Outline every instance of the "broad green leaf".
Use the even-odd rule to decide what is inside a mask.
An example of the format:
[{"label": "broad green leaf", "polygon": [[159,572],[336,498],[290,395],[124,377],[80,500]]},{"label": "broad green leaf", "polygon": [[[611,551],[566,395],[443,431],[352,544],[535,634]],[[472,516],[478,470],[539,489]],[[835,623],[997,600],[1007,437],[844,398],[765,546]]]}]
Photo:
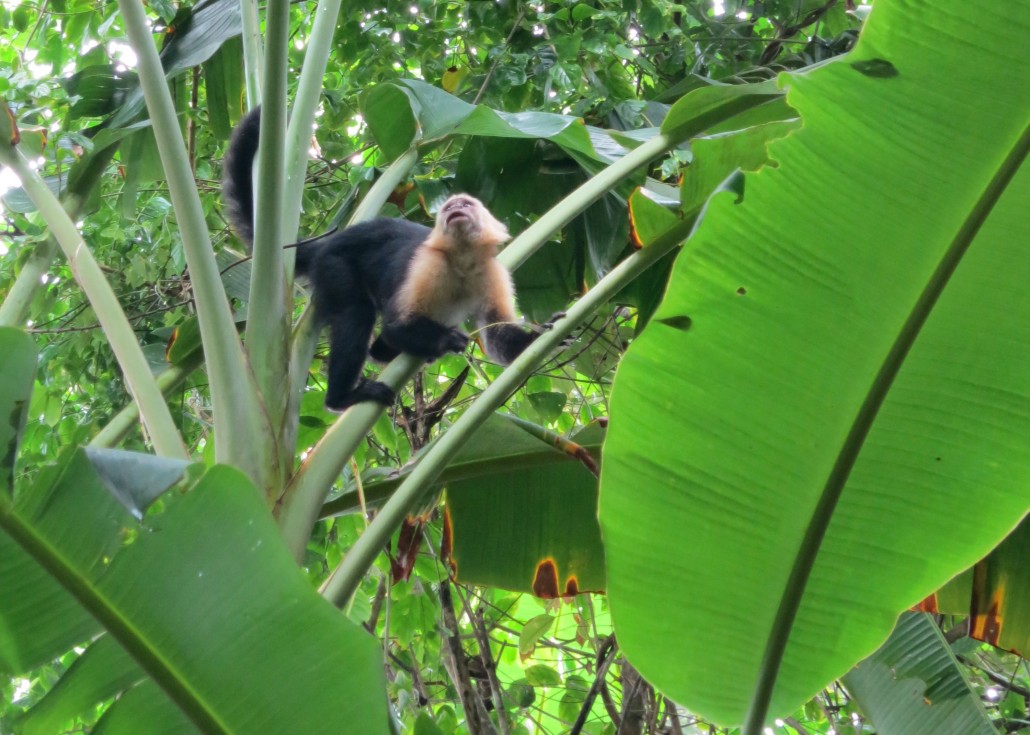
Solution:
[{"label": "broad green leaf", "polygon": [[531,686],[538,687],[556,687],[561,685],[562,681],[561,677],[555,669],[549,666],[539,664],[527,668],[525,671],[526,680]]},{"label": "broad green leaf", "polygon": [[366,119],[378,145],[389,160],[393,160],[405,152],[415,141],[419,130],[411,100],[402,87],[392,84],[381,84],[375,86],[362,97],[361,104],[362,115]]},{"label": "broad green leaf", "polygon": [[[954,0],[928,16],[913,5],[879,4],[852,55],[789,80],[789,102],[802,116],[803,128],[769,148],[777,164],[747,177],[743,201],[721,194],[708,203],[705,221],[679,258],[664,303],[618,370],[602,478],[601,511],[613,619],[625,654],[650,682],[689,709],[724,724],[743,722],[749,707],[764,711],[765,690],[755,694],[760,675],[776,675],[769,718],[789,712],[884,641],[899,614],[987,553],[1030,508],[1030,372],[1030,341],[1023,336],[1030,316],[1026,205],[1030,198],[1030,165],[1007,177],[1026,154],[1030,77],[1016,50],[1030,29],[1030,9],[992,1],[972,17]],[[791,633],[781,668],[762,661],[770,640]],[[798,582],[810,565],[802,552],[817,552],[803,595],[787,583],[796,564]],[[787,613],[800,603],[793,626]]]},{"label": "broad green leaf", "polygon": [[[192,486],[165,495],[140,525],[119,498],[133,494],[122,483],[117,498],[104,485],[121,482],[108,466],[102,479],[82,451],[67,452],[59,465],[42,474],[34,487],[20,492],[14,512],[0,514],[0,527],[15,540],[94,617],[98,619],[187,717],[206,733],[387,731],[381,664],[374,641],[315,593],[293,562],[256,489],[239,471],[219,466],[204,473]],[[20,613],[20,596],[0,597],[0,620]],[[169,706],[148,696],[138,705],[146,709]],[[144,462],[136,467],[141,475],[149,470]],[[126,731],[107,724],[111,732]]]},{"label": "broad green leaf", "polygon": [[764,82],[744,85],[712,85],[693,90],[672,106],[661,127],[662,133],[675,138],[686,138],[693,137],[749,110],[782,97],[783,93],[773,80]]},{"label": "broad green leaf", "polygon": [[677,215],[649,198],[643,190],[639,190],[631,196],[629,211],[632,233],[635,244],[641,247],[655,240],[678,225],[680,220]]},{"label": "broad green leaf", "polygon": [[554,626],[555,618],[547,614],[541,614],[531,619],[525,623],[519,637],[519,653],[521,658],[525,659],[531,655],[540,639],[549,633]]},{"label": "broad green leaf", "polygon": [[942,634],[927,615],[922,613],[907,613],[902,615],[895,630],[881,648],[859,664],[843,678],[843,682],[877,732],[910,735],[993,735],[997,733],[976,693],[971,688]]},{"label": "broad green leaf", "polygon": [[[524,139],[545,139],[557,144],[587,170],[594,172],[620,158],[639,141],[638,137],[585,125],[582,120],[573,116],[539,112],[506,113],[481,105],[474,106],[433,86],[417,80],[401,80],[374,87],[363,99],[363,113],[378,142],[389,158],[396,158],[413,144],[454,135],[464,135]],[[771,82],[747,85],[717,85],[694,90],[672,107],[662,126],[662,132],[683,138],[691,137],[782,97],[783,93]],[[773,119],[779,120],[786,111],[776,108]]]},{"label": "broad green leaf", "polygon": [[691,144],[693,160],[683,178],[681,189],[681,204],[684,211],[689,213],[698,212],[718,185],[737,168],[755,172],[767,163],[767,146],[770,141],[783,137],[800,126],[799,120],[766,123],[742,130],[692,139]]},{"label": "broad green leaf", "polygon": [[195,735],[200,732],[152,681],[147,681],[125,692],[104,713],[93,729],[91,735]]},{"label": "broad green leaf", "polygon": [[[0,675],[11,675],[24,672],[50,660],[97,631],[97,623],[61,589],[60,585],[40,568],[10,536],[0,530],[0,663]],[[0,382],[0,411],[7,419],[0,427],[4,458],[2,487],[0,491],[0,527],[11,512],[11,486],[15,456],[36,369],[36,349],[30,337],[16,328],[2,328],[0,332],[0,373],[5,377]]]},{"label": "broad green leaf", "polygon": [[985,559],[974,567],[970,615],[970,635],[1025,657],[1030,653],[1030,572],[1027,562],[1030,557],[1030,523],[1025,521]]},{"label": "broad green leaf", "polygon": [[39,703],[34,706],[20,723],[23,735],[47,735],[62,731],[62,726],[74,718],[85,714],[98,703],[111,698],[145,679],[145,675],[136,663],[120,645],[110,636],[105,635],[96,640],[75,662]]},{"label": "broad green leaf", "polygon": [[996,548],[970,570],[957,576],[920,605],[920,609],[928,612],[964,615],[971,615],[969,636],[1026,657],[1030,649],[1030,565],[1026,564],[1030,556],[1030,522],[1025,520]]},{"label": "broad green leaf", "polygon": [[[101,630],[98,623],[6,533],[0,530],[0,595],[0,675],[12,675],[22,673],[52,660],[75,645],[84,642]],[[8,511],[0,509],[0,517]]]},{"label": "broad green leaf", "polygon": [[548,598],[605,589],[603,548],[596,520],[597,492],[596,478],[574,462],[537,469],[497,475],[489,479],[451,483],[448,487],[448,515],[453,543],[451,559],[456,579],[465,583],[482,584],[533,593]]},{"label": "broad green leaf", "polygon": [[[213,0],[207,3],[199,3],[182,12],[161,50],[161,61],[166,76],[172,78],[185,71],[201,64],[215,54],[225,41],[242,33],[242,23],[239,3],[232,0]],[[137,85],[127,94],[121,107],[107,122],[107,127],[120,128],[132,122],[144,107],[142,88]]]},{"label": "broad green leaf", "polygon": [[123,74],[116,72],[114,64],[98,64],[85,67],[71,76],[61,80],[62,85],[70,97],[76,100],[68,112],[71,120],[81,117],[102,117],[113,111],[130,85],[129,79]]},{"label": "broad green leaf", "polygon": [[242,41],[238,36],[225,41],[214,55],[203,64],[206,96],[206,109],[213,133],[219,140],[227,140],[231,134],[232,123],[240,118],[244,112],[243,105],[244,82],[243,77],[243,54]]}]

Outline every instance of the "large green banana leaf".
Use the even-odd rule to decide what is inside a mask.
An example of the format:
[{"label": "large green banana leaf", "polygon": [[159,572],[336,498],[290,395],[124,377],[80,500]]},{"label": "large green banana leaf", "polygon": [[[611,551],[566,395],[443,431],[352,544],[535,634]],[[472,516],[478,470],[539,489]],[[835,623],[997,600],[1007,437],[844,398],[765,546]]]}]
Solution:
[{"label": "large green banana leaf", "polygon": [[818,69],[786,78],[788,101],[802,116],[803,128],[768,150],[778,166],[747,176],[742,202],[722,193],[710,202],[702,224],[679,258],[664,303],[618,369],[599,500],[613,619],[624,653],[646,678],[681,704],[722,724],[748,722],[748,733],[794,708],[885,641],[900,611],[916,603],[996,545],[1030,508],[1030,166],[1022,163],[1030,143],[1030,72],[1023,57],[1030,31],[1030,6],[1020,3],[878,1],[854,53]]},{"label": "large green banana leaf", "polygon": [[855,667],[843,680],[848,690],[878,732],[884,735],[942,735],[947,732],[962,735],[996,735],[997,731],[992,724],[980,699],[969,684],[941,632],[927,614],[907,613],[902,615],[895,630],[887,641],[878,651]]},{"label": "large green banana leaf", "polygon": [[[0,428],[0,442],[4,447],[0,485],[0,675],[18,674],[60,656],[73,644],[86,643],[103,628],[136,663],[132,664],[102,637],[91,659],[69,669],[67,686],[56,685],[22,724],[28,732],[48,732],[124,688],[128,691],[107,712],[97,732],[118,733],[183,732],[189,718],[204,733],[301,732],[305,733],[386,732],[389,727],[380,655],[375,641],[318,595],[295,565],[253,484],[234,467],[217,466],[205,471],[182,462],[120,451],[67,449],[55,464],[42,469],[31,486],[26,482],[11,492],[11,471],[36,363],[33,341],[15,329],[0,328],[0,413],[9,419]],[[177,486],[141,519],[143,509],[173,483]],[[140,726],[142,712],[154,713],[153,722],[166,728]],[[77,668],[86,669],[93,679],[87,682]]]}]

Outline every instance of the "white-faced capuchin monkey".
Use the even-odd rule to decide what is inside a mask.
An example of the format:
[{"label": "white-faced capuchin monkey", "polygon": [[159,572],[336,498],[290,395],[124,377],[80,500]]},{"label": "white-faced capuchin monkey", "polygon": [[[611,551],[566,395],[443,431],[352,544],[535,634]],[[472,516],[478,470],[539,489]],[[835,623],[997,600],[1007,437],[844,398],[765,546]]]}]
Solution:
[{"label": "white-faced capuchin monkey", "polygon": [[[296,274],[310,282],[317,322],[328,327],[330,347],[326,407],[336,412],[368,399],[390,406],[396,397],[387,385],[361,377],[367,355],[383,363],[403,352],[431,361],[449,352],[462,353],[469,338],[459,327],[467,318],[475,318],[485,351],[503,365],[512,362],[538,335],[515,324],[514,291],[510,274],[495,258],[498,246],[510,238],[506,228],[475,198],[461,194],[450,197],[440,208],[434,228],[400,219],[379,218],[300,243],[296,249]],[[255,108],[236,127],[225,158],[223,194],[230,223],[249,249],[253,240],[253,202],[252,169],[259,138],[259,108]],[[377,313],[382,316],[382,331],[369,348]]]}]

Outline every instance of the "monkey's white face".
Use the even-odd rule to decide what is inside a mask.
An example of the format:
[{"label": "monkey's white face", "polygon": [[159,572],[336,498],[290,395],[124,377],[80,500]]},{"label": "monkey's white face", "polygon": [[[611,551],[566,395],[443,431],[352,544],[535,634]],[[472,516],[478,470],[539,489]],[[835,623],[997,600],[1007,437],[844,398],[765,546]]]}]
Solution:
[{"label": "monkey's white face", "polygon": [[477,216],[476,208],[479,202],[468,196],[457,195],[448,199],[440,210],[439,216],[443,221],[447,229],[458,228],[467,228],[476,224]]},{"label": "monkey's white face", "polygon": [[494,217],[478,199],[460,193],[449,198],[440,209],[437,219],[436,229],[454,238],[468,243],[495,246],[507,241],[509,237],[506,227]]}]

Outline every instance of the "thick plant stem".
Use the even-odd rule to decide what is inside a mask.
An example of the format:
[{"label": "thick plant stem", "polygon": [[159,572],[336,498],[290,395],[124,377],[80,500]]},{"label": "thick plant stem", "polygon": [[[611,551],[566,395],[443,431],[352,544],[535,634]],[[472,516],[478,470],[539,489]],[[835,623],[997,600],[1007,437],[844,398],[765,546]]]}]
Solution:
[{"label": "thick plant stem", "polygon": [[37,243],[29,256],[0,306],[0,326],[22,327],[29,315],[29,306],[36,294],[43,286],[43,277],[49,270],[60,247],[56,240],[51,236],[47,240]]},{"label": "thick plant stem", "polygon": [[[285,184],[282,235],[285,242],[295,236],[299,226],[300,212],[313,124],[342,0],[322,0],[315,9],[296,95],[291,111],[286,139],[285,168]],[[287,256],[288,262],[292,262],[292,250]]]},{"label": "thick plant stem", "polygon": [[245,82],[248,107],[253,108],[262,102],[261,97],[264,74],[264,68],[263,49],[260,30],[260,18],[257,0],[241,0],[242,40],[245,62]]},{"label": "thick plant stem", "polygon": [[108,339],[123,372],[129,391],[139,407],[141,415],[157,454],[167,457],[188,459],[188,454],[161,393],[154,379],[135,334],[104,274],[83,240],[74,223],[54,195],[17,148],[4,146],[0,150],[0,160],[14,170],[65,254],[76,280],[87,296]]},{"label": "thick plant stem", "polygon": [[[29,315],[29,306],[36,293],[43,287],[42,276],[47,273],[60,247],[52,236],[45,241],[38,244],[25,263],[0,307],[0,326],[22,326]],[[83,209],[84,204],[116,152],[118,145],[112,144],[100,150],[96,150],[71,168],[68,174],[68,187],[63,199],[63,207],[72,221],[77,220]]]},{"label": "thick plant stem", "polygon": [[531,344],[476,400],[445,434],[440,437],[377,515],[327,581],[322,594],[339,608],[346,604],[393,532],[417,504],[439,475],[476,429],[505,402],[575,327],[584,322],[628,283],[678,245],[689,233],[693,223],[684,223],[646,248],[632,255],[617,266],[569,309],[567,315],[555,323],[554,327]]},{"label": "thick plant stem", "polygon": [[[325,0],[318,4],[312,18],[310,35],[295,99],[291,111],[286,137],[285,160],[285,176],[281,233],[283,243],[297,238],[313,123],[342,0]],[[317,329],[312,320],[312,311],[309,306],[295,327],[290,350],[290,389],[286,394],[287,405],[279,438],[285,455],[284,462],[292,460],[292,450],[296,443],[300,401],[317,341]],[[288,284],[292,283],[295,250],[289,250],[283,254]]]},{"label": "thick plant stem", "polygon": [[140,0],[119,0],[119,6],[130,42],[137,56],[139,77],[146,101],[182,237],[183,248],[191,276],[200,329],[203,342],[215,415],[215,449],[217,461],[234,465],[249,475],[264,492],[269,492],[278,477],[278,471],[269,465],[268,457],[277,457],[274,436],[244,353],[220,278],[204,216],[170,94]]},{"label": "thick plant stem", "polygon": [[[266,12],[266,51],[260,138],[257,159],[255,231],[247,323],[247,354],[273,430],[278,435],[282,425],[288,398],[282,387],[288,380],[288,345],[290,328],[283,255],[283,235],[281,231],[284,157],[283,140],[286,128],[285,102],[289,6],[288,0],[269,0]],[[279,456],[274,463],[284,472],[293,457]],[[281,477],[272,489],[276,495],[285,477]]]}]

